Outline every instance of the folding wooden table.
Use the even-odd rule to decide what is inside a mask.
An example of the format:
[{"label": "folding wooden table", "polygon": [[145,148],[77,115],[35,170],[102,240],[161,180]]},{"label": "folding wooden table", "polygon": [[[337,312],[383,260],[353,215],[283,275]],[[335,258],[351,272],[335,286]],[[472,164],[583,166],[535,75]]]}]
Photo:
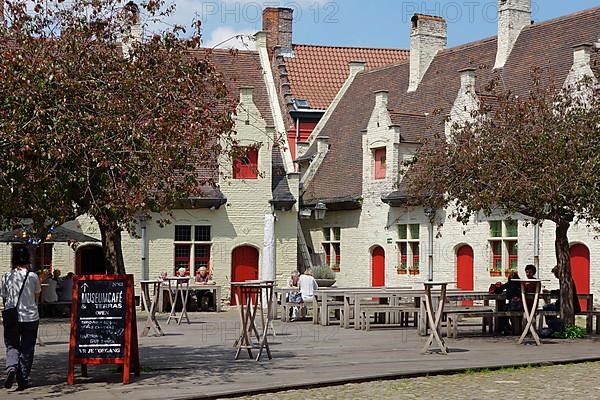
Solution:
[{"label": "folding wooden table", "polygon": [[163,336],[164,334],[156,317],[156,309],[158,302],[158,298],[161,290],[162,280],[142,280],[140,282],[141,288],[142,304],[144,308],[148,313],[146,324],[140,336],[147,336],[150,330],[154,330],[154,336]]},{"label": "folding wooden table", "polygon": [[[534,320],[538,305],[541,288],[541,280],[537,279],[511,279],[515,282],[520,282],[521,286],[521,291],[524,314],[526,321],[526,325],[517,343],[521,345],[528,334],[530,332],[532,337],[538,346],[542,344],[535,328]],[[526,297],[526,283],[535,283],[536,290],[535,290],[533,302],[530,310]]]},{"label": "folding wooden table", "polygon": [[[189,287],[190,277],[167,277],[165,280],[167,281],[169,290],[168,290],[171,303],[171,312],[167,319],[167,326],[173,318],[179,326],[184,316],[189,325],[191,323],[187,311],[187,303],[189,292]],[[182,301],[182,309],[179,316],[177,317],[176,306],[178,295]],[[171,282],[175,282],[175,289],[172,289]]]},{"label": "folding wooden table", "polygon": [[[240,319],[241,323],[240,334],[234,345],[237,348],[235,358],[237,360],[242,349],[246,349],[250,358],[253,358],[252,351],[253,347],[252,338],[253,333],[258,343],[258,354],[255,361],[260,360],[264,347],[270,360],[272,357],[267,339],[268,330],[273,318],[273,313],[272,306],[274,291],[274,281],[246,281],[244,282],[232,282],[232,289],[236,287],[240,289],[234,291],[240,312]],[[260,310],[260,316],[262,324],[262,334],[260,333],[256,324],[257,310]],[[268,310],[267,311],[265,320],[264,309]]]},{"label": "folding wooden table", "polygon": [[[447,354],[448,350],[447,346],[440,332],[440,326],[446,300],[447,284],[456,282],[424,282],[425,296],[425,309],[431,330],[430,335],[423,348],[422,352],[425,353],[429,352],[434,340],[439,346],[442,354]],[[437,286],[441,287],[436,311],[434,313],[433,306],[432,295],[431,290]]]}]

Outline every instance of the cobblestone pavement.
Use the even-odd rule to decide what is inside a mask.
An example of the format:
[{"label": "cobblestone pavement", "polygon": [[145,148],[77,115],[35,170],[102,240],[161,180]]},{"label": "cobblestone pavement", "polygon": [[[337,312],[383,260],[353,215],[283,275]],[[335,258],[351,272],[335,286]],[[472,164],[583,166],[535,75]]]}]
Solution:
[{"label": "cobblestone pavement", "polygon": [[263,395],[240,397],[245,400],[272,399],[283,400],[316,399],[320,400],[339,399],[355,399],[360,398],[377,400],[398,399],[466,399],[473,400],[486,399],[541,399],[539,398],[590,400],[599,398],[600,382],[596,378],[600,363],[584,363],[579,364],[543,367],[537,368],[507,369],[497,371],[466,373],[455,375],[422,377],[396,380],[372,382],[303,390],[297,390]]}]

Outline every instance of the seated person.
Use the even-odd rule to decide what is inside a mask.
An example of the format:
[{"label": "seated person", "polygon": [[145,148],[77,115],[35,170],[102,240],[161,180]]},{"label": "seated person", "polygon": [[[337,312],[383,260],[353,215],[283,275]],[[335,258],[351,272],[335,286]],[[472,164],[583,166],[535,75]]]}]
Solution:
[{"label": "seated person", "polygon": [[[293,271],[290,276],[287,282],[287,287],[292,288],[298,288],[298,283],[300,275],[298,271]],[[290,303],[297,303],[301,302],[301,295],[299,291],[291,291],[286,294],[286,301]],[[293,313],[293,309],[290,309],[289,313],[289,317],[292,317]]]},{"label": "seated person", "polygon": [[61,276],[61,270],[59,269],[54,269],[52,279],[56,281],[57,283],[57,295],[60,300],[62,289],[62,283],[63,279]]},{"label": "seated person", "polygon": [[57,281],[52,278],[53,277],[48,276],[45,281],[42,282],[42,303],[52,303],[58,301],[58,296],[57,291],[58,285]]},{"label": "seated person", "polygon": [[[290,288],[298,288],[298,284],[300,275],[298,271],[293,271],[290,276],[290,277],[287,282],[287,287]],[[287,293],[287,301],[290,302],[300,302],[301,296],[300,292],[298,291],[291,291]]]},{"label": "seated person", "polygon": [[[301,296],[300,303],[308,302],[313,300],[314,294],[314,290],[318,290],[318,285],[316,281],[312,275],[312,271],[308,269],[298,278],[298,285]],[[305,311],[305,307],[294,307],[293,314],[293,319],[299,318]]]},{"label": "seated person", "polygon": [[70,271],[62,281],[62,290],[59,298],[61,302],[62,301],[71,302],[72,300],[73,280],[74,274]]},{"label": "seated person", "polygon": [[[548,315],[545,317],[548,330],[543,331],[543,336],[551,336],[555,332],[561,332],[564,328],[564,322],[557,316],[552,316]],[[573,293],[573,305],[574,313],[576,314],[581,312],[576,286],[574,281],[572,279]],[[560,297],[553,303],[543,305],[543,311],[553,311],[560,312]],[[544,293],[550,293],[554,295],[560,296],[560,289],[557,289],[549,291],[544,288]],[[552,270],[552,272],[557,279],[559,279],[559,267],[555,266]]]},{"label": "seated person", "polygon": [[[506,283],[500,287],[500,292],[506,292],[506,304],[503,310],[510,311],[522,311],[523,307],[521,293],[521,287],[519,282],[514,282],[513,279],[520,279],[517,271],[512,271],[509,276],[507,283]],[[520,326],[520,319],[519,315],[514,317],[503,317],[499,318],[500,334],[505,335],[514,334],[518,333]]]},{"label": "seated person", "polygon": [[[205,290],[199,289],[195,291],[198,310],[205,311],[214,310],[214,300],[213,295],[211,290]],[[203,266],[197,270],[195,277],[195,283],[199,285],[208,285],[213,283],[211,279],[212,278],[208,271],[207,267]]]}]

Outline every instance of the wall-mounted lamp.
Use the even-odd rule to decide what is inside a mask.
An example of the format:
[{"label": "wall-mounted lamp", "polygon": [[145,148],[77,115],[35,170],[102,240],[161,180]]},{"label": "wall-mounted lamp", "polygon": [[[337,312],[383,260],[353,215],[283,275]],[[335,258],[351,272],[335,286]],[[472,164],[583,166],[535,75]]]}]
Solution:
[{"label": "wall-mounted lamp", "polygon": [[314,209],[315,213],[315,219],[318,220],[323,220],[325,216],[327,209],[326,205],[322,202],[318,202],[315,207]]},{"label": "wall-mounted lamp", "polygon": [[425,214],[430,221],[432,221],[435,215],[435,211],[433,208],[429,207],[427,207],[424,211]]},{"label": "wall-mounted lamp", "polygon": [[312,210],[308,208],[301,208],[299,212],[300,218],[304,219],[308,219],[310,218],[312,214]]}]

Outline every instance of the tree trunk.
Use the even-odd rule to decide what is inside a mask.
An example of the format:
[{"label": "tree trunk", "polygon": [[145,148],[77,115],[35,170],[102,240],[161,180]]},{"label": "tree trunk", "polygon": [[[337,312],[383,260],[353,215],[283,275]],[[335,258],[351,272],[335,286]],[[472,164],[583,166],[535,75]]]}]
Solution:
[{"label": "tree trunk", "polygon": [[570,262],[570,249],[567,234],[570,225],[569,221],[560,220],[556,226],[555,249],[558,268],[558,277],[560,285],[560,313],[565,325],[574,325],[575,321],[573,298],[573,289],[574,291]]},{"label": "tree trunk", "polygon": [[125,270],[121,242],[121,234],[122,230],[114,219],[109,216],[103,216],[101,217],[96,217],[100,230],[107,274],[126,274]]}]

